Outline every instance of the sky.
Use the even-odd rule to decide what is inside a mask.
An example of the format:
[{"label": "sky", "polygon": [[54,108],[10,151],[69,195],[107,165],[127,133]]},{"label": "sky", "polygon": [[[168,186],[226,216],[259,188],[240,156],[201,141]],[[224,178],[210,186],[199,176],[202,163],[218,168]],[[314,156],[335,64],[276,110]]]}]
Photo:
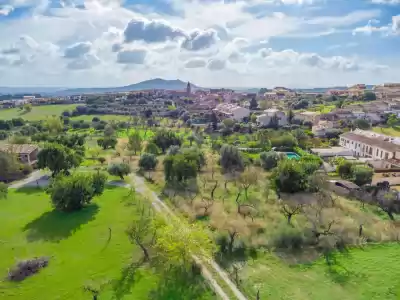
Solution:
[{"label": "sky", "polygon": [[0,86],[93,87],[122,86],[153,78],[180,79],[204,87],[265,87],[284,86],[294,88],[323,87],[361,83],[376,84],[387,82],[400,82],[400,0],[152,0],[0,0]]}]

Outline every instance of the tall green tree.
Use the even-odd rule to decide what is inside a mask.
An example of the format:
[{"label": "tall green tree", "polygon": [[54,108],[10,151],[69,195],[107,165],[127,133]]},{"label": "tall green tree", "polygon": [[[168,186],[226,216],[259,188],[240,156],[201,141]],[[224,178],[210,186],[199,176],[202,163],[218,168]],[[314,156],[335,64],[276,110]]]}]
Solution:
[{"label": "tall green tree", "polygon": [[141,151],[142,146],[142,142],[143,140],[139,132],[138,131],[134,131],[133,133],[129,135],[128,139],[127,148],[128,150],[134,152],[135,156],[136,154],[136,153]]},{"label": "tall green tree", "polygon": [[282,160],[274,170],[271,176],[271,180],[275,186],[276,190],[280,193],[289,193],[291,194],[307,190],[308,186],[308,175],[303,169],[302,164],[294,160]]},{"label": "tall green tree", "polygon": [[124,176],[128,175],[131,171],[130,165],[125,163],[113,163],[115,164],[111,164],[108,168],[108,171],[110,175],[117,176],[121,178],[121,180],[124,180]]},{"label": "tall green tree", "polygon": [[148,178],[150,179],[151,177],[150,172],[155,170],[156,167],[158,163],[158,159],[157,158],[154,154],[148,153],[143,153],[140,158],[139,161],[139,166],[141,170],[149,172],[148,173]]},{"label": "tall green tree", "polygon": [[82,209],[86,204],[90,203],[93,198],[94,197],[103,193],[106,180],[106,176],[100,173],[89,174],[87,173],[75,173],[70,176],[66,176],[62,174],[57,175],[49,187],[48,192],[50,195],[53,206],[58,210],[65,211],[73,211]]},{"label": "tall green tree", "polygon": [[157,131],[152,140],[162,151],[164,155],[166,151],[171,145],[176,145],[180,146],[182,142],[180,138],[174,133],[170,131],[163,130]]},{"label": "tall green tree", "polygon": [[223,173],[242,172],[244,169],[244,163],[243,158],[240,152],[237,147],[231,145],[225,144],[221,147],[220,154],[220,163]]},{"label": "tall green tree", "polygon": [[51,170],[53,177],[62,171],[65,172],[72,168],[78,167],[82,161],[82,157],[74,152],[75,151],[65,146],[55,143],[47,143],[44,147],[38,154],[38,165],[39,169],[43,169],[47,168]]}]

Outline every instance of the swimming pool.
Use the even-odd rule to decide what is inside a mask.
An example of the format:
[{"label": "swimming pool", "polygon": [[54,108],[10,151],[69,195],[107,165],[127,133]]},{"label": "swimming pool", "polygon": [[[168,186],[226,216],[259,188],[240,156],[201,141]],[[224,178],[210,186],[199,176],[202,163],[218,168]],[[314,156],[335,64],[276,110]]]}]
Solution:
[{"label": "swimming pool", "polygon": [[300,159],[300,157],[297,153],[291,152],[285,152],[285,153],[289,159],[293,159],[298,160]]}]

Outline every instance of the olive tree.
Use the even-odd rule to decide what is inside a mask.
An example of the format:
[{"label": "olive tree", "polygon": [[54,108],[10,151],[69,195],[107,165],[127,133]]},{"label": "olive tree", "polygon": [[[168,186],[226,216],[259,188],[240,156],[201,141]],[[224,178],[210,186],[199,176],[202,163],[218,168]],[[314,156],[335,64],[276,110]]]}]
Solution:
[{"label": "olive tree", "polygon": [[91,174],[77,173],[67,176],[60,174],[55,177],[48,190],[53,205],[57,210],[66,211],[73,211],[82,209],[86,204],[90,203],[93,198],[94,197],[103,193],[106,180],[106,176],[99,172]]},{"label": "olive tree", "polygon": [[121,180],[124,180],[124,176],[128,175],[131,171],[130,165],[125,163],[112,163],[108,168],[108,172],[110,175],[117,176],[121,178]]}]

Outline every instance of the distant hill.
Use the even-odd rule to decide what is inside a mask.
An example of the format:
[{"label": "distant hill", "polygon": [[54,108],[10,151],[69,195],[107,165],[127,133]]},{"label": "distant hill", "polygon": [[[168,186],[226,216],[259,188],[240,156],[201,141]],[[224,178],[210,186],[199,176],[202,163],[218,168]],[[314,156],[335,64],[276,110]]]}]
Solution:
[{"label": "distant hill", "polygon": [[[62,96],[78,94],[101,93],[123,92],[143,90],[157,89],[174,90],[185,90],[187,86],[187,82],[179,80],[167,80],[159,78],[144,81],[126,86],[118,87],[94,88],[71,88],[69,89],[41,87],[11,87],[13,88],[6,87],[0,87],[0,94],[11,94],[34,93],[39,93],[45,95],[57,95]],[[200,88],[195,85],[191,83],[191,85],[194,90]]]}]

